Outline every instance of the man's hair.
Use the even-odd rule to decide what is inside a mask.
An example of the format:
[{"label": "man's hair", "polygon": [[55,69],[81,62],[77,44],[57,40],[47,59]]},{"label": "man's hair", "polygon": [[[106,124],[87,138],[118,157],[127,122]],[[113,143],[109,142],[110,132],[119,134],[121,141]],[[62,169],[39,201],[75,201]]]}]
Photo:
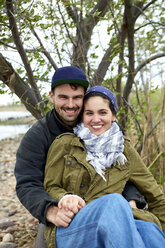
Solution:
[{"label": "man's hair", "polygon": [[[82,85],[70,83],[69,86],[70,84],[71,89],[76,90],[77,90],[79,86],[80,86]],[[52,90],[52,91],[54,95],[54,92],[56,87],[55,86]],[[86,89],[82,86],[84,89],[84,94],[86,90]]]}]

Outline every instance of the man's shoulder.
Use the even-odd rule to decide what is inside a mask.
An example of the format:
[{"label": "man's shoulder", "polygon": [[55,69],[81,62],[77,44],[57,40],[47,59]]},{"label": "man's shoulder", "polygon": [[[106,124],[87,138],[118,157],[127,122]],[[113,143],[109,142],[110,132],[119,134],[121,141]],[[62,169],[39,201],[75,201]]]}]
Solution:
[{"label": "man's shoulder", "polygon": [[32,133],[35,132],[39,133],[43,133],[43,131],[46,131],[48,127],[48,122],[51,118],[52,120],[51,113],[53,111],[49,111],[44,117],[36,121],[36,124],[35,122],[29,130],[31,134],[32,131]]},{"label": "man's shoulder", "polygon": [[49,129],[47,123],[46,117],[43,117],[43,118],[37,121],[31,126],[24,136],[21,143],[27,145],[25,144],[29,144],[29,142],[33,142],[34,144],[38,143],[37,144],[41,142],[42,144],[42,140],[45,144],[45,142],[48,138],[50,136],[49,131]]}]

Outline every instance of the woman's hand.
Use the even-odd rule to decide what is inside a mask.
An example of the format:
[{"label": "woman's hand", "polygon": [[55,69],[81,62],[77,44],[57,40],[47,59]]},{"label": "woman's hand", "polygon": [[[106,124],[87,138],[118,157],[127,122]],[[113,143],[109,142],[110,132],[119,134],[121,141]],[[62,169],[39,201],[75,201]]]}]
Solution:
[{"label": "woman's hand", "polygon": [[59,201],[58,206],[59,209],[65,209],[65,211],[71,211],[75,214],[83,207],[85,206],[85,201],[80,197],[76,195],[66,195]]}]

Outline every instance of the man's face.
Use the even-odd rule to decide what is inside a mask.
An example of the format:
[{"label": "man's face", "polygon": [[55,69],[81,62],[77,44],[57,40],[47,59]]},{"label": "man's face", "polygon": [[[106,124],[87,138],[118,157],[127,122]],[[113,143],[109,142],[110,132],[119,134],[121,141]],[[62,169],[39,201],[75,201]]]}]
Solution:
[{"label": "man's face", "polygon": [[74,126],[76,122],[82,108],[83,102],[84,93],[84,89],[82,86],[78,86],[77,89],[73,88],[72,89],[70,84],[61,84],[63,85],[56,86],[54,90],[54,94],[51,90],[49,93],[51,100],[54,105],[56,111],[59,115],[61,119],[64,123],[65,124],[72,126]]}]

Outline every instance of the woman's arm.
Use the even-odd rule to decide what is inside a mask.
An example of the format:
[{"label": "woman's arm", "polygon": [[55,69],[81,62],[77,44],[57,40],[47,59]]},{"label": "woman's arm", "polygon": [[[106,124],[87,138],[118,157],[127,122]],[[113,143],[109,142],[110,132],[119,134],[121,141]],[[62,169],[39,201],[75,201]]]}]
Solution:
[{"label": "woman's arm", "polygon": [[148,204],[148,210],[152,213],[157,216],[157,217],[160,221],[164,232],[165,232],[165,198],[159,186],[154,178],[152,174],[147,168],[143,162],[139,155],[136,151],[130,144],[131,143],[127,142],[126,149],[125,153],[128,160],[129,160],[130,166],[130,181],[137,187],[140,192],[144,197]]},{"label": "woman's arm", "polygon": [[63,187],[63,176],[65,161],[64,156],[69,153],[69,143],[68,145],[63,143],[63,139],[59,139],[57,136],[56,138],[50,147],[47,156],[46,164],[45,168],[44,185],[45,190],[48,192],[51,197],[57,201],[59,201],[63,196],[73,192],[67,192]]}]

